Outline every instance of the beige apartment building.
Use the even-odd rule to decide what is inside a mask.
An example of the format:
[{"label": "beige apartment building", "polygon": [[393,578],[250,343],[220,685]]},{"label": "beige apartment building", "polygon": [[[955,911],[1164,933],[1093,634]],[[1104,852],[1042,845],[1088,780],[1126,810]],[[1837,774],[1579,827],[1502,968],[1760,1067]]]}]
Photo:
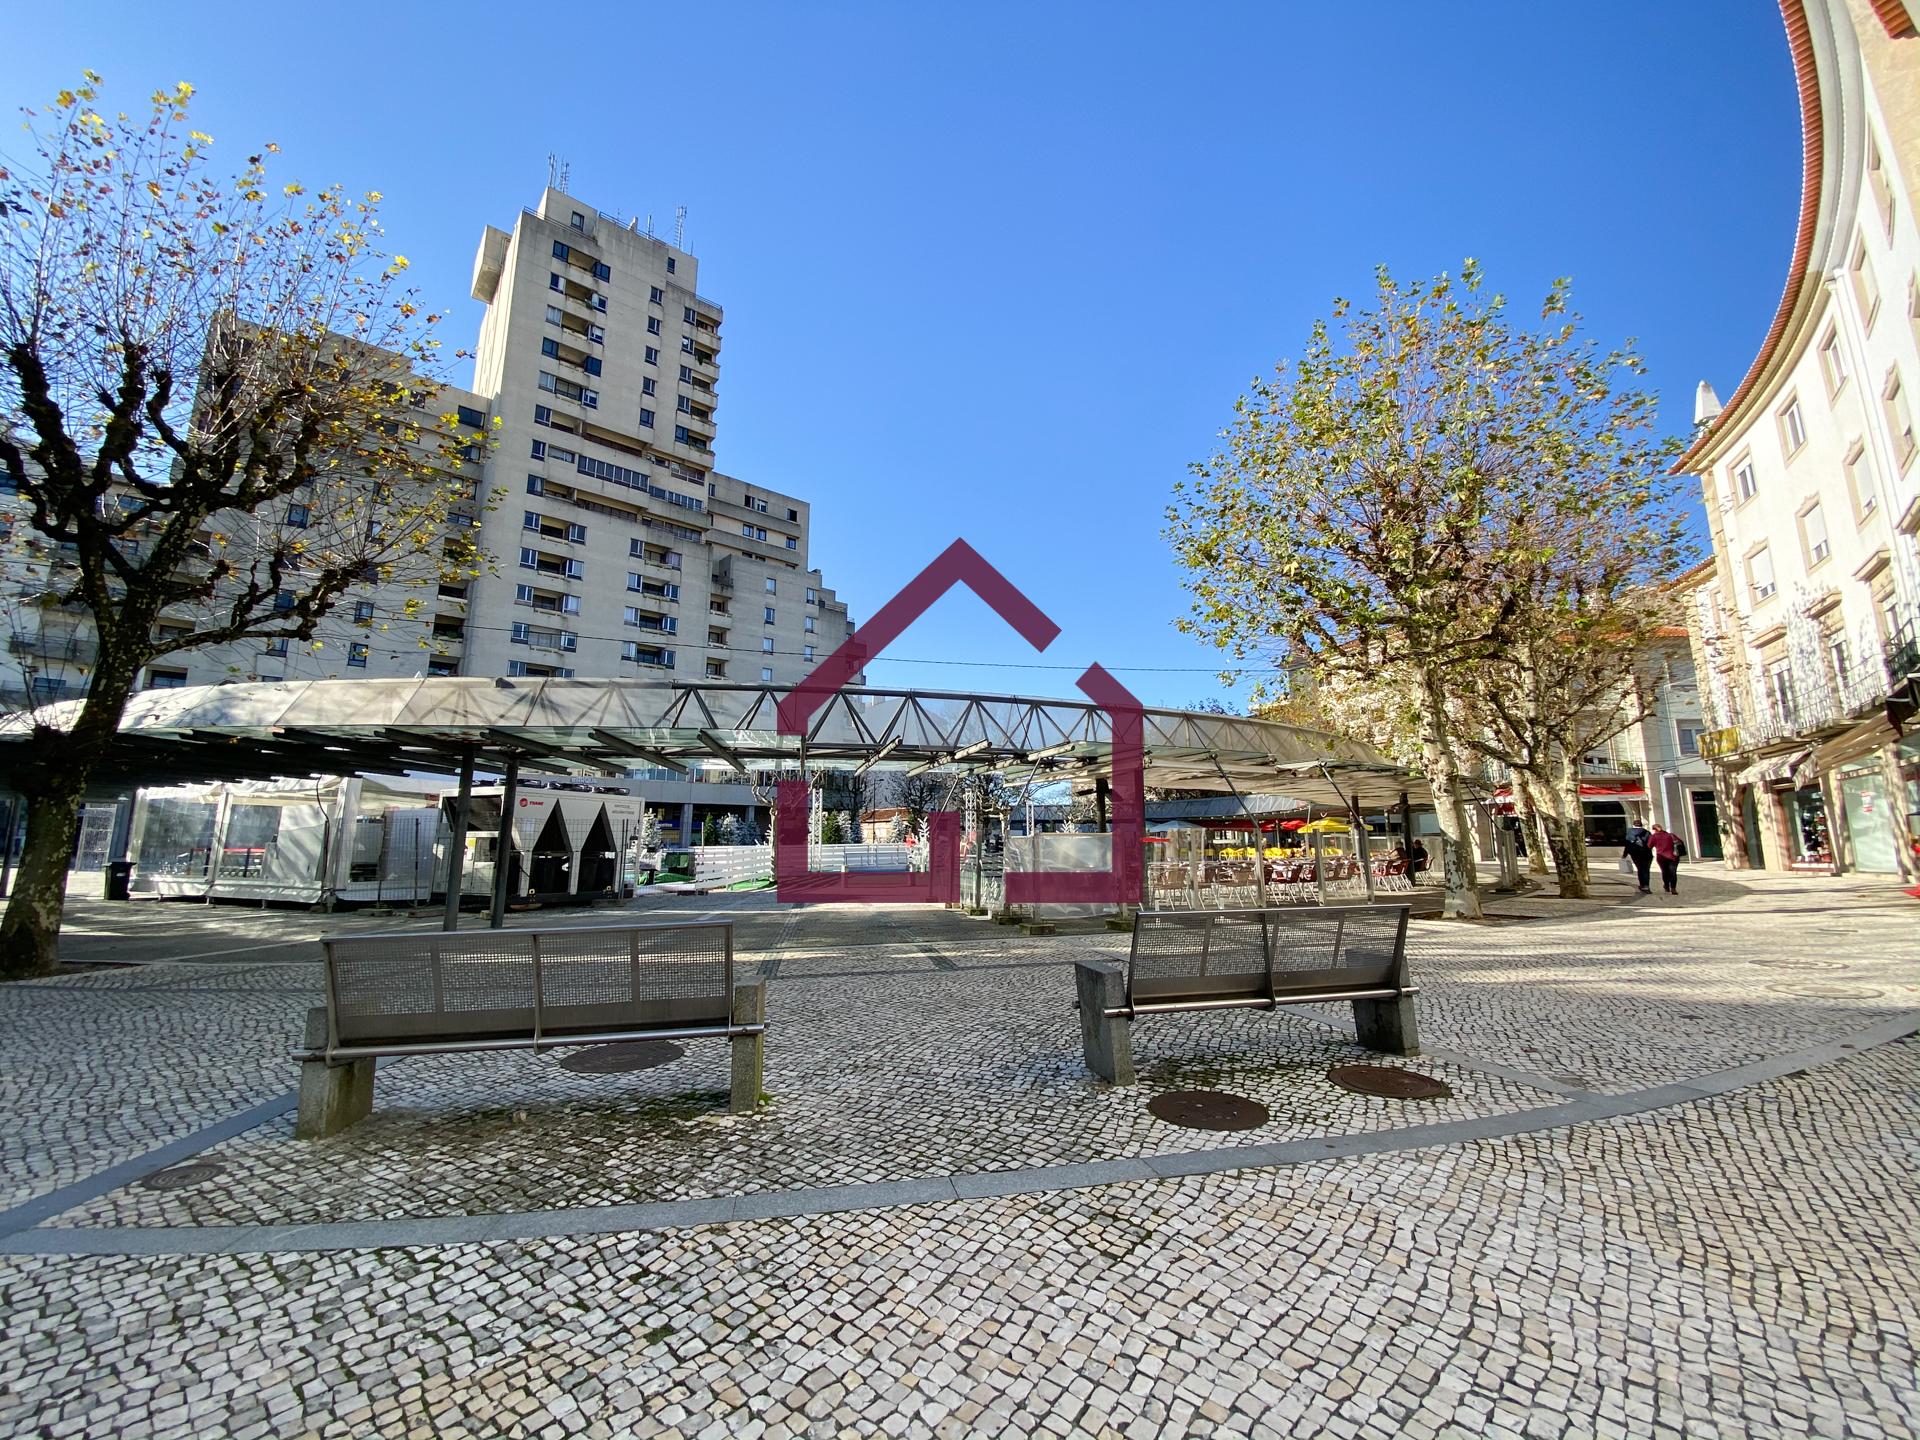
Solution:
[{"label": "beige apartment building", "polygon": [[1701,431],[1680,466],[1701,479],[1714,552],[1712,581],[1696,587],[1690,622],[1728,860],[1735,865],[1821,872],[1854,871],[1920,878],[1920,735],[1913,726],[1920,687],[1914,640],[1920,608],[1920,430],[1920,235],[1913,202],[1920,193],[1920,12],[1907,0],[1782,0],[1797,75],[1805,140],[1801,207],[1787,285],[1760,353],[1724,404],[1706,381],[1696,402]]},{"label": "beige apartment building", "polygon": [[[253,642],[165,656],[143,678],[146,685],[408,676],[651,677],[790,686],[851,633],[848,611],[809,563],[810,507],[805,500],[715,470],[722,307],[697,293],[694,256],[551,188],[507,230],[485,227],[474,266],[473,295],[485,304],[472,391],[442,388],[420,416],[423,426],[467,440],[463,475],[474,497],[451,522],[476,527],[494,566],[474,579],[431,587],[374,586],[332,611],[315,645]],[[85,610],[44,604],[59,558],[0,508],[0,621],[7,629],[0,688],[9,704],[74,698],[84,690],[93,644]],[[258,522],[271,527],[299,523],[298,504]]]}]

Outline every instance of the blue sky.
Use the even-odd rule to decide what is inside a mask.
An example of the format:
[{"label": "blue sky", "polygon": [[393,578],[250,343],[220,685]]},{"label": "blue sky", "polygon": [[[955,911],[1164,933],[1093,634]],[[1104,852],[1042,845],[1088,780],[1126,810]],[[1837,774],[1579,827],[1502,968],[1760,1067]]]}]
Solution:
[{"label": "blue sky", "polygon": [[1527,313],[1554,275],[1568,274],[1595,336],[1643,344],[1669,427],[1685,429],[1703,375],[1729,394],[1764,335],[1789,257],[1798,193],[1799,133],[1791,66],[1777,11],[1760,0],[1620,0],[1606,7],[1525,3],[1109,4],[741,4],[605,6],[84,4],[26,7],[9,20],[0,91],[9,106],[38,101],[92,67],[121,106],[182,78],[199,87],[196,118],[233,161],[274,139],[284,177],[384,191],[387,230],[430,300],[450,306],[448,341],[470,344],[481,308],[466,295],[479,230],[536,201],[551,150],[569,160],[573,191],[609,212],[651,214],[663,234],[683,204],[703,289],[727,308],[718,458],[722,469],[814,501],[814,562],[863,616],[958,534],[967,537],[1064,628],[1049,652],[1036,656],[969,597],[954,596],[896,643],[895,656],[971,664],[876,663],[871,682],[1063,695],[1089,660],[1106,662],[1150,704],[1215,695],[1214,655],[1172,629],[1187,600],[1159,533],[1171,485],[1211,444],[1249,378],[1293,352],[1334,295],[1363,295],[1378,262],[1410,276],[1454,268],[1472,254]]}]

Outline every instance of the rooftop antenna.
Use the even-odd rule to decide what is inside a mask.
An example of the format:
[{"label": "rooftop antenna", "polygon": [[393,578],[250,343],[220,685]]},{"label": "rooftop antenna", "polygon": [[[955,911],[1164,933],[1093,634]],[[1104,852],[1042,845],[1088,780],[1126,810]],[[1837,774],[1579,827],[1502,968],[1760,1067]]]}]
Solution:
[{"label": "rooftop antenna", "polygon": [[676,249],[685,250],[684,239],[687,208],[684,204],[676,207],[674,235],[674,245]]},{"label": "rooftop antenna", "polygon": [[570,177],[570,163],[551,151],[547,158],[547,180],[548,188],[564,190],[568,188]]},{"label": "rooftop antenna", "polygon": [[646,228],[645,232],[649,237],[653,237],[654,233],[654,221],[652,212],[648,212],[646,222]]}]

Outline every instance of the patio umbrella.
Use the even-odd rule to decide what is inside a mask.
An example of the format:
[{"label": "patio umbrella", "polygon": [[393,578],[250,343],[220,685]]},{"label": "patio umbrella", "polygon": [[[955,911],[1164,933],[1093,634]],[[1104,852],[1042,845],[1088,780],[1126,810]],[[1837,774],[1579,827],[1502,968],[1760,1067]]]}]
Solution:
[{"label": "patio umbrella", "polygon": [[1306,827],[1309,822],[1302,819],[1290,819],[1280,823],[1280,830],[1296,833]]},{"label": "patio umbrella", "polygon": [[1347,823],[1333,817],[1323,817],[1300,826],[1301,833],[1341,834],[1349,833],[1350,827]]}]

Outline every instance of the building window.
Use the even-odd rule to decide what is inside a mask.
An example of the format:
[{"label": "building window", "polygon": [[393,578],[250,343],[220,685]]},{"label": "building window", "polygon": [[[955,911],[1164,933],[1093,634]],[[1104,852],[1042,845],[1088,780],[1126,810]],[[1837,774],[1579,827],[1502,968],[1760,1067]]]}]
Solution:
[{"label": "building window", "polygon": [[655,413],[652,409],[642,408],[639,413],[639,423],[644,428],[655,428]]},{"label": "building window", "polygon": [[273,637],[266,642],[263,653],[268,656],[284,657],[288,655],[289,649],[289,640],[285,637]]},{"label": "building window", "polygon": [[770,594],[777,594],[777,579],[774,577],[767,577],[764,582],[765,593]]},{"label": "building window", "polygon": [[676,269],[676,261],[675,257],[669,256],[666,261],[666,267],[669,274],[675,273]]},{"label": "building window", "polygon": [[1895,227],[1892,188],[1884,169],[1881,150],[1876,137],[1868,133],[1867,182],[1875,203],[1876,211],[1882,223],[1885,237],[1889,243],[1893,240]]},{"label": "building window", "polygon": [[812,661],[815,657],[815,647],[810,644],[803,646],[803,658],[808,661]]},{"label": "building window", "polygon": [[464,405],[460,405],[455,408],[459,423],[468,427],[477,429],[484,428],[486,424],[486,415],[481,411]]},{"label": "building window", "polygon": [[541,460],[546,459],[547,449],[546,442],[538,439],[531,440],[530,458]]},{"label": "building window", "polygon": [[1695,758],[1699,756],[1699,739],[1704,729],[1703,725],[1697,722],[1681,720],[1676,722],[1677,753],[1683,758]]},{"label": "building window", "polygon": [[1786,454],[1790,458],[1802,448],[1807,438],[1801,409],[1796,396],[1790,398],[1780,411],[1778,417]]},{"label": "building window", "polygon": [[576,230],[584,232],[585,228],[585,217],[583,213],[575,211],[571,216],[571,226]]},{"label": "building window", "polygon": [[1742,503],[1752,498],[1757,491],[1757,481],[1755,469],[1750,457],[1744,457],[1734,465],[1734,483],[1736,495],[1736,503]]},{"label": "building window", "polygon": [[1768,599],[1775,593],[1776,586],[1769,548],[1763,545],[1747,558],[1748,578],[1753,598],[1756,603]]},{"label": "building window", "polygon": [[276,593],[274,601],[274,608],[277,613],[284,613],[291,611],[295,608],[296,598],[292,592],[281,590]]},{"label": "building window", "polygon": [[804,617],[803,622],[803,626],[805,633],[814,633],[816,622],[814,616],[809,615]]},{"label": "building window", "polygon": [[771,606],[763,607],[763,623],[768,624],[772,624],[776,623],[776,615],[775,608]]},{"label": "building window", "polygon": [[805,593],[805,603],[811,605],[817,603],[817,595],[816,590],[812,587],[807,587]]},{"label": "building window", "polygon": [[786,537],[786,548],[793,551],[797,551],[798,545],[798,540],[794,537]]},{"label": "building window", "polygon": [[743,537],[765,541],[767,537],[767,531],[762,527],[757,527],[743,522],[741,532]]},{"label": "building window", "polygon": [[1822,506],[1817,502],[1801,515],[1801,532],[1810,568],[1818,565],[1827,558],[1830,552],[1830,544]]},{"label": "building window", "polygon": [[1887,384],[1883,392],[1885,414],[1892,437],[1898,464],[1904,467],[1915,453],[1917,438],[1910,404],[1899,373],[1896,369],[1889,372]]},{"label": "building window", "polygon": [[1863,518],[1877,507],[1877,489],[1871,465],[1863,444],[1857,443],[1846,458],[1845,466],[1857,511]]},{"label": "building window", "polygon": [[451,657],[430,657],[428,661],[427,672],[430,677],[452,677],[459,675],[459,660]]},{"label": "building window", "polygon": [[659,351],[656,347],[648,346],[645,349],[645,363],[652,365],[657,365],[659,361]]},{"label": "building window", "polygon": [[651,377],[643,377],[642,384],[642,393],[646,396],[654,396],[656,393],[656,381]]},{"label": "building window", "polygon": [[650,303],[658,305],[663,303],[664,295],[662,288],[655,286],[650,288]]},{"label": "building window", "polygon": [[359,601],[354,604],[353,615],[355,623],[368,624],[373,620],[375,607],[371,601]]},{"label": "building window", "polygon": [[1782,723],[1790,725],[1795,722],[1797,715],[1793,691],[1790,663],[1783,660],[1775,663],[1770,669],[1767,676],[1767,686],[1768,696],[1776,718]]},{"label": "building window", "polygon": [[366,668],[368,662],[369,650],[368,644],[364,642],[351,642],[348,647],[347,666],[355,668]]},{"label": "building window", "polygon": [[1820,346],[1820,360],[1830,396],[1837,395],[1846,383],[1849,376],[1837,329],[1830,327]]},{"label": "building window", "polygon": [[1845,635],[1835,634],[1828,638],[1828,655],[1834,679],[1837,685],[1844,687],[1848,681],[1849,671]]},{"label": "building window", "polygon": [[148,688],[184,688],[188,681],[188,672],[184,670],[163,669],[149,669]]},{"label": "building window", "polygon": [[287,518],[288,525],[298,528],[305,528],[310,525],[311,517],[311,509],[307,504],[295,503],[289,506]]},{"label": "building window", "polygon": [[647,329],[649,334],[658,335],[662,333],[662,323],[659,317],[649,317],[647,321]]},{"label": "building window", "polygon": [[1863,235],[1857,242],[1850,268],[1852,285],[1861,316],[1864,329],[1870,332],[1877,317],[1880,295],[1877,278],[1874,272]]},{"label": "building window", "polygon": [[775,650],[775,641],[771,636],[762,638],[761,647],[763,653],[773,654]]},{"label": "building window", "polygon": [[773,670],[769,667],[762,667],[760,673],[760,678],[763,683],[773,681]]},{"label": "building window", "polygon": [[552,413],[550,406],[536,404],[534,411],[534,419],[536,424],[547,426],[551,425]]},{"label": "building window", "polygon": [[695,354],[695,349],[691,337],[682,336],[680,346],[682,353]]}]

